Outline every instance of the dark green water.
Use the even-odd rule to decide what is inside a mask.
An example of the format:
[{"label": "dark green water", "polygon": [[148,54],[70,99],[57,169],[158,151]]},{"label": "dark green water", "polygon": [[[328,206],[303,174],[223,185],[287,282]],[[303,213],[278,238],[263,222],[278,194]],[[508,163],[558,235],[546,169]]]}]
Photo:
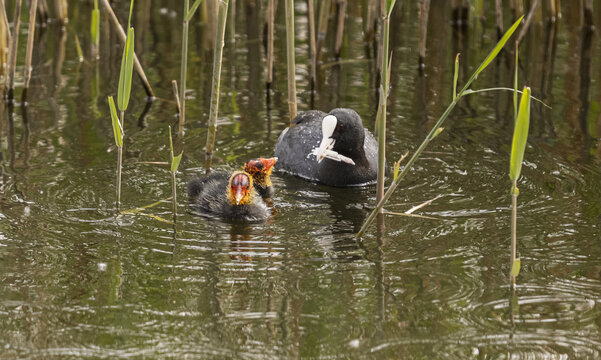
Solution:
[{"label": "dark green water", "polygon": [[[513,110],[510,93],[489,93],[465,98],[393,197],[387,210],[403,211],[439,195],[444,195],[417,213],[437,220],[387,215],[382,234],[373,226],[360,242],[353,237],[374,204],[375,188],[336,189],[274,173],[276,214],[263,224],[236,224],[204,219],[188,213],[184,183],[203,166],[212,63],[210,26],[197,20],[191,25],[185,151],[177,182],[180,198],[176,228],[155,218],[171,219],[169,168],[145,163],[169,160],[168,126],[176,123],[170,83],[180,75],[181,8],[176,2],[138,0],[135,5],[136,50],[158,97],[145,111],[145,95],[137,79],[125,124],[122,209],[132,209],[163,201],[134,215],[114,216],[116,154],[106,98],[117,93],[121,49],[105,20],[101,21],[100,61],[89,61],[89,23],[91,7],[87,2],[70,2],[70,21],[64,34],[55,23],[38,30],[29,105],[2,108],[0,126],[0,358],[336,358],[522,358],[537,359],[594,358],[601,357],[601,70],[599,33],[582,26],[579,5],[564,0],[563,18],[554,27],[535,20],[520,48],[520,83],[532,86],[533,94],[553,108],[533,104],[530,136],[519,186],[518,249],[523,263],[515,296],[509,292],[510,205],[508,169]],[[450,101],[454,53],[461,52],[460,85],[497,42],[492,9],[486,9],[486,21],[471,19],[466,29],[453,27],[447,1],[432,1],[425,74],[417,72],[417,11],[415,2],[398,2],[391,28],[391,48],[394,52],[388,120],[388,159],[415,150]],[[268,101],[265,94],[264,3],[237,0],[235,29],[229,24],[226,36],[215,169],[234,169],[251,157],[272,155],[276,138],[288,122],[283,2],[276,17],[276,80]],[[374,51],[363,39],[363,4],[349,3],[341,63],[333,63],[333,16],[313,99],[310,92],[305,1],[296,4],[298,110],[353,107],[372,129],[377,102]],[[472,88],[513,85],[512,54],[505,53],[476,80]],[[74,35],[79,34],[87,61],[78,63]],[[21,31],[19,70],[22,74],[26,26]],[[118,15],[126,19],[128,2],[118,2]],[[595,23],[600,24],[597,0]]]}]

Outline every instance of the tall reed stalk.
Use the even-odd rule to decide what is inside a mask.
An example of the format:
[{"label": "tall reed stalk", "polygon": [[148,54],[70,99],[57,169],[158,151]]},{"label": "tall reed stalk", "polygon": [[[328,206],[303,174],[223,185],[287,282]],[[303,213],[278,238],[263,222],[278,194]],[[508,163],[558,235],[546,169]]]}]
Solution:
[{"label": "tall reed stalk", "polygon": [[121,122],[118,116],[113,97],[109,96],[108,98],[114,136],[116,145],[118,149],[118,158],[116,174],[116,205],[118,211],[120,206],[121,184],[122,155],[123,141],[123,127]]},{"label": "tall reed stalk", "polygon": [[267,85],[270,89],[273,79],[273,63],[274,41],[274,16],[275,6],[274,4],[275,0],[267,0],[267,10],[266,14],[267,30]]},{"label": "tall reed stalk", "polygon": [[335,44],[335,54],[336,58],[340,57],[341,50],[344,32],[344,26],[345,18],[346,14],[347,0],[338,0],[337,5],[337,28]]},{"label": "tall reed stalk", "polygon": [[532,4],[531,8],[525,21],[524,25],[520,31],[517,40],[517,44],[519,45],[524,37],[532,22],[537,11],[536,11],[540,4],[540,0],[534,0]]},{"label": "tall reed stalk", "polygon": [[419,11],[418,15],[419,21],[419,43],[418,47],[419,51],[419,57],[418,66],[421,71],[425,66],[426,45],[428,21],[430,4],[430,0],[419,0]]},{"label": "tall reed stalk", "polygon": [[495,16],[497,28],[497,35],[500,39],[502,32],[503,34],[503,19],[502,4],[502,0],[495,0]]},{"label": "tall reed stalk", "polygon": [[364,235],[367,228],[373,221],[378,213],[380,213],[383,207],[390,197],[400,182],[412,167],[415,162],[419,157],[425,148],[441,131],[441,126],[462,97],[472,92],[468,88],[478,75],[491,63],[501,50],[505,44],[521,22],[523,17],[520,17],[504,35],[493,49],[472,75],[457,95],[453,97],[453,100],[435,124],[422,143],[408,161],[408,162],[399,174],[394,179],[382,198],[377,203],[374,209],[368,216],[356,236],[358,238]]},{"label": "tall reed stalk", "polygon": [[0,74],[4,75],[6,71],[7,53],[7,49],[11,40],[10,28],[9,25],[5,7],[4,0],[0,0]]},{"label": "tall reed stalk", "polygon": [[313,90],[315,85],[316,75],[316,38],[315,19],[314,0],[308,0],[309,39],[310,41],[310,61],[311,71],[310,75],[311,79],[311,89]]},{"label": "tall reed stalk", "polygon": [[48,5],[46,0],[39,0],[38,5],[39,19],[41,23],[45,26],[46,25],[48,21],[49,15]]},{"label": "tall reed stalk", "polygon": [[24,73],[24,89],[22,95],[23,101],[25,101],[27,94],[27,89],[28,89],[31,76],[32,69],[31,65],[32,59],[33,45],[35,30],[37,7],[37,0],[32,0],[30,4],[29,18],[28,33],[26,53],[26,59]]},{"label": "tall reed stalk", "polygon": [[384,195],[385,167],[386,137],[386,124],[387,102],[389,91],[389,74],[388,69],[390,64],[388,60],[389,40],[390,16],[394,7],[396,0],[386,0],[385,9],[385,14],[382,26],[383,31],[382,36],[382,52],[381,56],[382,61],[380,79],[381,77],[380,95],[378,115],[376,120],[376,124],[378,140],[378,165],[377,178],[376,201],[380,202]]},{"label": "tall reed stalk", "polygon": [[517,199],[519,192],[517,185],[517,181],[520,175],[528,135],[530,116],[531,92],[529,87],[524,87],[519,107],[519,111],[516,120],[513,137],[510,164],[510,170],[509,174],[512,184],[511,190],[512,200],[512,225],[511,229],[512,237],[511,243],[510,276],[511,287],[515,288],[516,279],[519,273],[520,265],[520,259],[517,255]]},{"label": "tall reed stalk", "polygon": [[174,97],[176,104],[176,110],[178,114],[181,114],[181,107],[179,93],[177,82],[176,80],[172,80],[172,92],[173,90]]},{"label": "tall reed stalk", "polygon": [[99,23],[100,25],[99,17],[98,0],[94,0],[94,9],[92,10],[90,30],[91,36],[91,40],[92,45],[91,47],[92,51],[92,56],[95,60],[99,58],[98,48],[99,44]]},{"label": "tall reed stalk", "polygon": [[[108,1],[109,0],[101,0],[103,6],[108,13],[110,19],[113,24],[122,43],[125,47],[127,37],[125,32],[121,26],[118,19],[115,14]],[[154,98],[154,93],[150,85],[142,67],[137,57],[134,52],[134,66],[136,71],[149,98]]]},{"label": "tall reed stalk", "polygon": [[131,0],[130,9],[127,28],[128,30],[127,36],[123,50],[118,89],[118,107],[122,116],[118,117],[113,98],[109,96],[109,103],[114,134],[118,149],[117,182],[116,190],[117,196],[116,206],[118,210],[120,205],[121,183],[122,155],[125,111],[128,106],[131,93],[131,83],[133,71],[134,55],[134,46],[135,42],[134,29],[131,25],[131,19],[133,8],[134,0]]},{"label": "tall reed stalk", "polygon": [[[188,35],[189,21],[187,17],[189,9],[189,0],[184,0],[184,16],[182,24],[182,45],[181,56],[180,83],[181,91],[179,94],[179,105],[180,107],[179,118],[178,135],[181,137],[183,134],[185,122],[185,97],[186,89],[187,67],[188,41]],[[170,133],[170,142],[171,140],[171,131]]]},{"label": "tall reed stalk", "polygon": [[288,101],[290,124],[297,114],[296,91],[295,66],[295,43],[294,20],[294,0],[285,0],[286,24],[287,50],[287,65],[288,87]]},{"label": "tall reed stalk", "polygon": [[320,53],[322,45],[325,41],[327,33],[327,29],[328,21],[329,16],[331,7],[331,0],[321,0],[319,15],[317,26],[317,37],[316,42],[315,53],[316,63],[320,57]]},{"label": "tall reed stalk", "polygon": [[10,102],[14,99],[14,83],[16,68],[17,53],[18,45],[19,31],[21,20],[20,21],[21,15],[22,0],[17,0],[15,5],[14,28],[8,55],[9,59],[8,64],[8,90],[7,97]]},{"label": "tall reed stalk", "polygon": [[54,1],[55,7],[55,11],[61,23],[61,25],[65,26],[68,22],[68,5],[67,0],[56,0]]},{"label": "tall reed stalk", "polygon": [[218,114],[220,91],[221,70],[226,23],[228,10],[228,0],[219,0],[218,7],[218,13],[216,35],[213,66],[212,85],[210,110],[209,115],[208,128],[206,144],[206,155],[205,168],[206,172],[209,172],[211,167],[214,150],[216,135],[216,126]]},{"label": "tall reed stalk", "polygon": [[[188,37],[189,29],[189,23],[202,1],[203,0],[197,0],[193,3],[192,8],[189,8],[189,0],[184,0],[184,8],[182,26],[182,44],[181,59],[180,82],[181,91],[179,91],[178,106],[179,117],[178,136],[183,136],[185,121],[185,98],[187,86],[186,84],[187,76]],[[177,90],[177,85],[176,83],[174,89]],[[176,90],[176,98],[178,92]]]}]

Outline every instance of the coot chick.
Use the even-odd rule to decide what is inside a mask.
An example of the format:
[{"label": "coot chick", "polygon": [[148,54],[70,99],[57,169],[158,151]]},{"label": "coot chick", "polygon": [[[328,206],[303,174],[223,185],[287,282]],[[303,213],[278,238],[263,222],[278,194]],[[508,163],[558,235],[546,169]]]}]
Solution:
[{"label": "coot chick", "polygon": [[191,180],[188,185],[188,193],[192,203],[192,207],[199,211],[218,215],[227,219],[239,219],[247,221],[254,221],[263,220],[269,217],[271,213],[266,205],[254,188],[252,176],[243,171],[236,171],[230,175],[226,173],[213,173],[203,177],[196,177]]},{"label": "coot chick", "polygon": [[377,177],[377,142],[371,133],[363,127],[361,118],[353,109],[337,108],[327,114],[321,111],[313,110],[300,113],[292,122],[292,126],[284,130],[277,140],[275,151],[275,156],[279,159],[276,165],[276,169],[298,176],[305,179],[333,186],[358,186],[373,183]]},{"label": "coot chick", "polygon": [[273,185],[270,178],[273,168],[279,158],[275,157],[270,159],[262,158],[251,159],[243,165],[243,170],[252,176],[254,187],[264,200],[273,196],[274,190]]}]

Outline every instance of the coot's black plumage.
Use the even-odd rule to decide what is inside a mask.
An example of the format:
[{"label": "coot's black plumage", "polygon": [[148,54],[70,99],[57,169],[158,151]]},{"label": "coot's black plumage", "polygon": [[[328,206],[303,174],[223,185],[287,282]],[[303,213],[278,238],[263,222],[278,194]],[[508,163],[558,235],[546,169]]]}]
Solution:
[{"label": "coot's black plumage", "polygon": [[371,133],[363,127],[361,119],[353,109],[337,108],[327,114],[321,111],[313,110],[300,113],[292,122],[292,126],[284,130],[278,139],[275,149],[275,155],[278,159],[276,169],[287,172],[305,179],[333,186],[353,186],[369,184],[375,181],[377,177],[377,142]]},{"label": "coot's black plumage", "polygon": [[237,171],[231,174],[219,172],[200,177],[193,177],[188,184],[188,192],[193,208],[201,212],[217,215],[227,219],[239,219],[247,221],[254,221],[263,220],[269,217],[271,213],[263,200],[257,193],[253,186],[253,182],[252,178],[248,173],[241,171]]}]

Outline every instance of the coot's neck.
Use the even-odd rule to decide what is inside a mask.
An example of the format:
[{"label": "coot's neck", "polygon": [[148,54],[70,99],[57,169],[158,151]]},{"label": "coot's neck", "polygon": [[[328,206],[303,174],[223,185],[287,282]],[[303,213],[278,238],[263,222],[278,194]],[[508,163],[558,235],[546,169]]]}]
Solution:
[{"label": "coot's neck", "polygon": [[337,151],[342,155],[348,157],[354,161],[356,167],[369,167],[369,163],[366,156],[363,143],[361,143],[360,146],[355,147],[357,148],[348,149],[348,151]]}]

